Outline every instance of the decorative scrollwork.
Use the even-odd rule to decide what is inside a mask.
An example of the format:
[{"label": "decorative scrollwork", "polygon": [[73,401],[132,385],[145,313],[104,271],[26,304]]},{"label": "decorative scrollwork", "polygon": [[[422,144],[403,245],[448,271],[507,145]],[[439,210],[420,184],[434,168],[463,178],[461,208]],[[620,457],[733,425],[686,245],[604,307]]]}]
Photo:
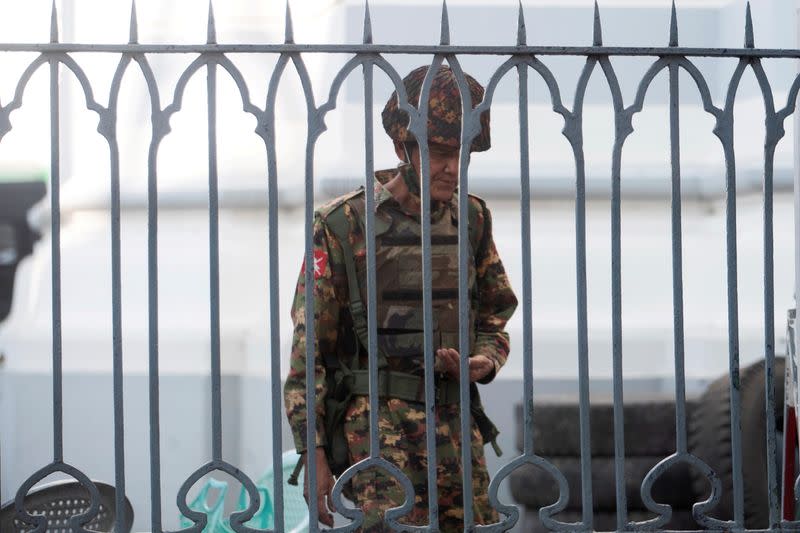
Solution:
[{"label": "decorative scrollwork", "polygon": [[530,464],[543,469],[557,482],[559,493],[559,497],[556,502],[540,509],[540,517],[544,525],[549,529],[556,531],[563,531],[568,530],[575,524],[569,524],[553,519],[552,516],[562,511],[566,508],[569,498],[569,487],[565,477],[553,464],[539,456],[525,454],[514,459],[504,466],[496,473],[489,486],[489,499],[492,506],[507,517],[496,524],[474,526],[477,531],[491,533],[505,531],[512,527],[519,521],[519,510],[517,506],[510,506],[501,503],[498,498],[498,491],[501,483],[517,469],[526,464]]},{"label": "decorative scrollwork", "polygon": [[71,516],[67,519],[70,530],[79,533],[94,533],[84,527],[99,514],[100,506],[100,495],[97,486],[80,470],[66,463],[59,461],[54,461],[53,463],[39,470],[29,477],[19,488],[15,497],[16,519],[35,528],[31,533],[44,533],[48,527],[47,517],[43,515],[30,515],[25,508],[25,497],[35,485],[50,475],[58,473],[63,473],[77,480],[89,493],[90,506],[85,512]]},{"label": "decorative scrollwork", "polygon": [[187,502],[188,491],[202,478],[216,471],[224,472],[240,482],[246,491],[249,498],[249,506],[245,509],[231,514],[230,521],[232,529],[238,533],[261,533],[260,530],[243,525],[255,515],[261,504],[259,492],[251,479],[237,468],[223,461],[211,461],[201,467],[188,477],[179,490],[177,496],[177,505],[182,515],[186,517],[195,524],[189,528],[181,530],[182,533],[200,533],[207,525],[207,515],[189,508]]},{"label": "decorative scrollwork", "polygon": [[662,474],[675,465],[682,462],[696,468],[709,479],[712,489],[709,498],[705,501],[694,504],[693,509],[693,516],[698,522],[707,527],[715,529],[725,529],[731,527],[732,523],[706,517],[706,513],[715,507],[720,500],[722,489],[720,480],[714,472],[707,464],[691,454],[684,452],[675,454],[662,460],[653,467],[644,478],[641,488],[641,495],[646,507],[658,515],[656,518],[641,522],[631,522],[627,526],[636,531],[658,529],[670,520],[672,513],[671,506],[655,502],[652,496],[652,488],[656,481]]},{"label": "decorative scrollwork", "polygon": [[413,508],[415,496],[413,485],[407,476],[394,464],[381,457],[369,457],[349,467],[339,478],[333,488],[332,497],[338,511],[353,522],[339,528],[330,529],[337,533],[349,533],[362,525],[364,514],[360,509],[347,507],[342,500],[344,485],[349,482],[359,473],[371,469],[381,469],[399,482],[405,494],[405,500],[401,506],[385,510],[385,520],[390,528],[396,531],[410,531],[422,532],[431,530],[428,526],[412,526],[400,523],[399,519],[408,514]]}]

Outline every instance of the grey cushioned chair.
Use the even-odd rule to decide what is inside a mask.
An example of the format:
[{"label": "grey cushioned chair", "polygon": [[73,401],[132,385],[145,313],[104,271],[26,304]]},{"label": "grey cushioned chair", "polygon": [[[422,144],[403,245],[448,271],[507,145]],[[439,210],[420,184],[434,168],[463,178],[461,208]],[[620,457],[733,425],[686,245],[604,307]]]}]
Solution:
[{"label": "grey cushioned chair", "polygon": [[[25,510],[32,515],[44,514],[48,519],[47,533],[70,533],[68,518],[86,512],[91,503],[90,496],[86,488],[76,481],[57,481],[31,490],[25,499]],[[86,529],[99,532],[114,532],[116,515],[115,490],[113,486],[101,482],[93,481],[100,494],[100,506],[98,514],[83,527]],[[0,507],[0,533],[26,533],[33,531],[33,527],[16,519],[14,501],[11,500]],[[134,514],[131,504],[126,498],[125,522],[122,530],[115,533],[129,533],[132,527]]]}]

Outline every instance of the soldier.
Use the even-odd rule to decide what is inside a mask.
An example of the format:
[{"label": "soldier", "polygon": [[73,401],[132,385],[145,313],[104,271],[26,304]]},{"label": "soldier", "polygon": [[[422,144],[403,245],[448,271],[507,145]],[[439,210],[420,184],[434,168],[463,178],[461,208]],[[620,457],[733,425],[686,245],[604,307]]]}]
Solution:
[{"label": "soldier", "polygon": [[[383,124],[402,163],[396,169],[377,171],[374,189],[375,202],[378,353],[380,381],[379,437],[382,457],[394,463],[408,476],[415,489],[414,510],[400,521],[424,526],[428,521],[426,432],[424,402],[420,157],[415,138],[407,129],[408,115],[399,109],[397,93],[392,94],[382,114]],[[325,204],[316,212],[314,226],[315,353],[317,497],[321,523],[333,525],[331,494],[335,474],[369,456],[369,407],[367,366],[365,201],[363,188]],[[430,169],[431,228],[436,399],[437,478],[440,530],[462,531],[463,515],[459,389],[457,188],[462,104],[452,69],[442,66],[436,72],[430,89],[428,131]],[[497,512],[488,504],[488,475],[482,445],[496,438],[497,431],[482,411],[476,383],[489,383],[507,359],[510,341],[504,327],[518,305],[492,239],[490,211],[479,197],[469,195],[469,246],[470,340],[469,377],[473,400],[471,442],[475,523],[482,524],[497,522]],[[292,310],[294,329],[290,369],[284,391],[285,405],[298,453],[306,453],[306,391],[305,274],[300,272]],[[383,511],[402,505],[406,497],[399,483],[379,468],[370,468],[355,475],[347,493],[365,513],[363,531],[384,531]],[[403,81],[411,104],[416,106],[428,66],[417,67]],[[481,115],[481,131],[471,144],[470,151],[484,151],[490,147],[488,110]],[[466,76],[474,106],[482,101],[484,89],[474,78]]]}]

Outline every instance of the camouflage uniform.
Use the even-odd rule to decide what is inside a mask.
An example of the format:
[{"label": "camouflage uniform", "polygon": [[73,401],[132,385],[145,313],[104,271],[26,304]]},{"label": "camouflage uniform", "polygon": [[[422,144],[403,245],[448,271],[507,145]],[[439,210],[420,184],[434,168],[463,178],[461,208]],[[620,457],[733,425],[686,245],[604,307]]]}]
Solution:
[{"label": "camouflage uniform", "polygon": [[[320,353],[329,350],[345,358],[352,357],[353,349],[343,348],[340,341],[352,328],[347,311],[348,287],[341,245],[326,223],[327,216],[336,208],[344,209],[350,226],[350,242],[358,272],[363,273],[366,267],[366,243],[355,210],[345,201],[358,195],[350,194],[336,199],[319,209],[314,222],[314,246],[316,265],[314,290],[317,346],[315,368],[317,423],[317,446],[325,442],[324,430],[321,420],[325,415],[323,398],[326,393],[325,370]],[[490,381],[505,361],[509,351],[509,339],[504,329],[517,304],[492,238],[490,214],[481,201],[471,196],[480,214],[476,221],[482,244],[475,254],[474,286],[477,304],[471,354],[484,354],[494,362],[496,369],[481,382]],[[408,475],[415,489],[415,504],[413,512],[404,519],[411,523],[423,526],[428,521],[426,432],[424,405],[395,398],[382,399],[379,416],[379,431],[382,457],[393,462]],[[436,405],[437,478],[441,527],[443,531],[463,530],[463,515],[459,405]],[[306,356],[305,317],[305,278],[301,271],[291,314],[295,325],[290,371],[285,388],[285,403],[297,450],[302,451],[306,448],[305,360]],[[385,509],[403,504],[404,496],[401,485],[378,469],[369,469],[354,476],[353,487],[357,505],[366,512],[364,531],[383,531],[382,514]],[[474,424],[471,435],[475,523],[492,523],[498,518],[488,501],[488,476],[481,437]],[[368,396],[356,396],[345,417],[345,427],[352,463],[369,457]],[[376,220],[407,218],[404,222],[419,225],[419,215],[406,214],[382,184],[396,175],[397,169],[376,172]],[[434,202],[431,215],[432,225],[453,226],[457,218],[457,199],[454,195],[450,202]],[[423,375],[423,360],[415,357],[388,357],[390,369]],[[458,347],[457,339],[441,338],[435,347]],[[366,368],[366,359],[362,353],[361,368]],[[399,171],[406,172],[411,167],[403,166]],[[457,317],[457,308],[449,313]]]}]

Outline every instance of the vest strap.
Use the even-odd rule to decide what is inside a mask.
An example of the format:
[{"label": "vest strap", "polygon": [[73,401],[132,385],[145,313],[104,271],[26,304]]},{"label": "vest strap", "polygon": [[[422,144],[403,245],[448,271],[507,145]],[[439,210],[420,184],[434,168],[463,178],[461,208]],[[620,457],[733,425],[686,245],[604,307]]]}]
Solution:
[{"label": "vest strap", "polygon": [[[358,339],[364,347],[368,347],[368,326],[366,309],[362,302],[353,254],[349,239],[349,225],[342,207],[331,212],[327,220],[329,226],[339,241],[343,254],[348,283],[350,313],[352,318],[354,331]],[[378,353],[379,369],[388,366],[385,354],[379,348]],[[360,225],[360,217],[358,217]]]},{"label": "vest strap", "polygon": [[[424,378],[416,375],[400,372],[381,370],[378,374],[378,381],[379,397],[386,398],[396,398],[411,402],[425,403],[425,389]],[[435,400],[437,405],[446,405],[458,403],[460,398],[460,388],[457,382],[446,380],[439,380],[435,387]],[[353,370],[352,373],[354,378],[352,391],[353,395],[369,395],[369,370]]]}]

